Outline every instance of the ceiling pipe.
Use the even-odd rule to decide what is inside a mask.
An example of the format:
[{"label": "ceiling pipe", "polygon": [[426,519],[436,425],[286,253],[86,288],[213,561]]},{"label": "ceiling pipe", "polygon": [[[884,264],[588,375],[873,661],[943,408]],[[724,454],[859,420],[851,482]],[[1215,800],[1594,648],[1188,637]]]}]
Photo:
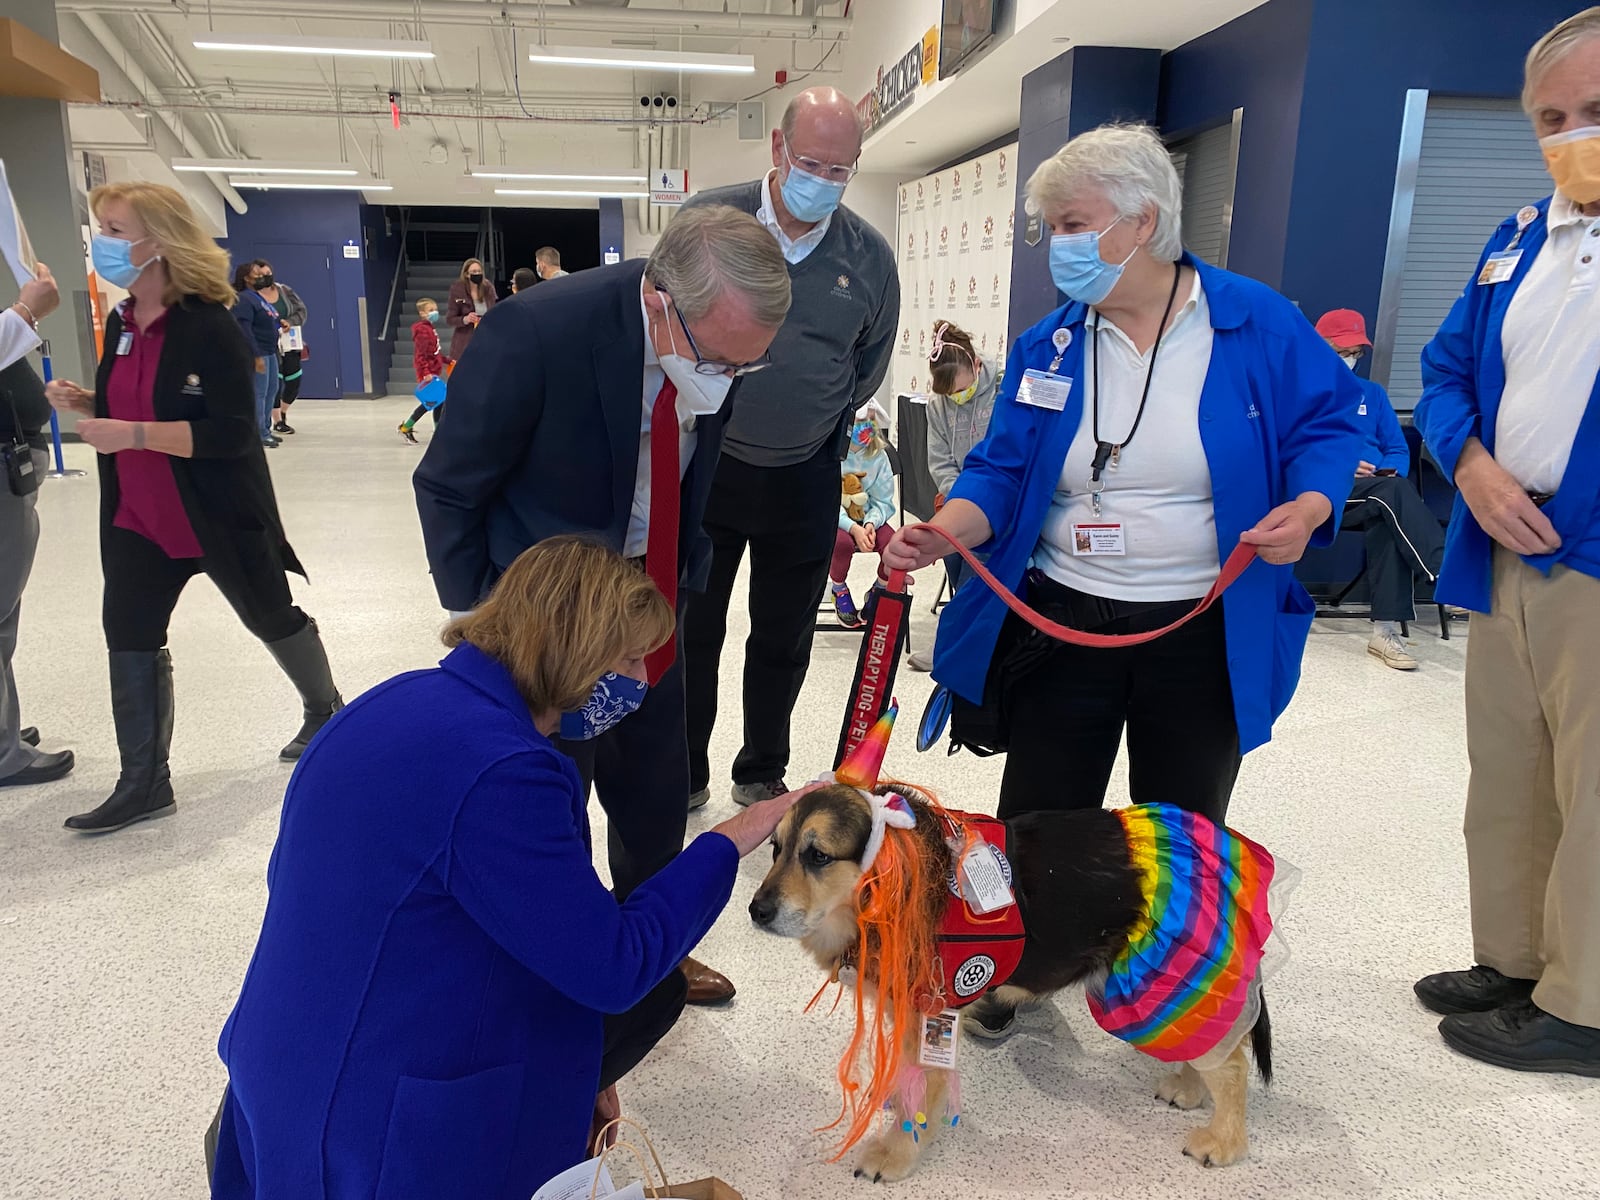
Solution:
[{"label": "ceiling pipe", "polygon": [[[189,69],[153,19],[147,15],[139,14],[136,19],[143,34],[160,52],[173,72],[186,88],[197,89],[200,85],[199,80]],[[218,149],[226,158],[246,158],[243,148],[234,138],[232,132],[215,112],[206,114],[218,142]]]},{"label": "ceiling pipe", "polygon": [[421,20],[428,23],[504,27],[509,22],[533,33],[541,27],[554,30],[636,33],[659,31],[700,37],[830,39],[847,36],[852,25],[850,18],[664,9],[602,10],[506,1],[491,5],[478,0],[424,0],[398,5],[392,0],[283,0],[264,6],[261,0],[213,0],[186,10],[167,0],[57,0],[57,10],[78,13],[139,13],[170,16],[205,13],[248,16],[277,22],[287,19],[334,20],[346,19]]},{"label": "ceiling pipe", "polygon": [[[161,98],[162,94],[99,16],[89,12],[79,12],[74,15],[86,33],[104,55],[105,64],[100,66],[103,86],[106,81],[135,95]],[[149,126],[159,152],[168,159],[182,157],[213,157],[212,151],[201,144],[181,118],[146,106],[140,111],[153,112],[159,120]],[[208,173],[205,177],[231,209],[240,214],[248,212],[248,204],[236,190]]]}]

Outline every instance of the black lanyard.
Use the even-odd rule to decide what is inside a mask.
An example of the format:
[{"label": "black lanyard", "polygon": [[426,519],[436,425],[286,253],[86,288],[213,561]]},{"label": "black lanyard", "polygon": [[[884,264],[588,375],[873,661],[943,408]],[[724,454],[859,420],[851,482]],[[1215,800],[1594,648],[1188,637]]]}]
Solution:
[{"label": "black lanyard", "polygon": [[1098,372],[1100,325],[1104,318],[1098,313],[1092,342],[1093,432],[1096,448],[1092,464],[1091,482],[1099,483],[1104,469],[1132,440],[1139,427],[1150,394],[1156,362],[1181,278],[1181,264],[1175,264],[1175,276],[1154,345],[1140,403],[1132,426],[1122,441],[1116,444],[1103,440],[1100,434],[1100,385]]}]

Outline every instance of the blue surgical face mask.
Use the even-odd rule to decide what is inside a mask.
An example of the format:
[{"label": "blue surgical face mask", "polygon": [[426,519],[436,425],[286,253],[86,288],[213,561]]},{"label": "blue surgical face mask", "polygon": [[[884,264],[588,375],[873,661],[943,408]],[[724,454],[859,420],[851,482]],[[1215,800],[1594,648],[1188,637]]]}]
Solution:
[{"label": "blue surgical face mask", "polygon": [[790,160],[788,174],[779,185],[784,207],[798,220],[808,222],[820,222],[834,212],[842,200],[847,184],[830,181],[803,171]]},{"label": "blue surgical face mask", "polygon": [[1072,300],[1089,305],[1100,304],[1111,294],[1137,248],[1122,263],[1108,263],[1100,255],[1100,239],[1124,218],[1120,217],[1103,231],[1052,236],[1050,248],[1050,265],[1052,277],[1058,289]]},{"label": "blue surgical face mask", "polygon": [[437,309],[431,310],[426,314],[426,319],[432,324],[437,324],[439,320],[439,313]]},{"label": "blue surgical face mask", "polygon": [[561,715],[559,738],[569,741],[586,741],[597,737],[611,729],[627,716],[637,711],[642,704],[649,688],[645,681],[611,672],[601,677],[586,704],[579,710]]},{"label": "blue surgical face mask", "polygon": [[96,234],[91,239],[91,261],[97,275],[115,286],[125,289],[131,286],[147,266],[159,259],[160,255],[154,255],[143,264],[133,265],[131,254],[133,246],[140,244],[148,238],[131,241],[102,234]]}]

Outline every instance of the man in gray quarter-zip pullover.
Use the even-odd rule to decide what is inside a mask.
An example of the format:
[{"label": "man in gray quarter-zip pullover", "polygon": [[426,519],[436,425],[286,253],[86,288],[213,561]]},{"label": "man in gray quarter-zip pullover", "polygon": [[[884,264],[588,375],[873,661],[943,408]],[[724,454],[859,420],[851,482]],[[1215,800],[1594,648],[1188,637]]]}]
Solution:
[{"label": "man in gray quarter-zip pullover", "polygon": [[687,205],[723,203],[753,214],[776,238],[789,264],[792,292],[790,313],[771,347],[771,368],[745,377],[733,409],[703,526],[714,546],[707,591],[689,599],[683,620],[692,809],[710,798],[709,744],[718,709],[718,669],[734,582],[747,547],[750,552],[749,634],[742,690],[743,741],[732,766],[733,798],[741,805],[782,792],[789,759],[791,716],[809,664],[817,606],[822,596],[838,523],[840,465],[853,412],[875,394],[886,374],[898,325],[899,283],[892,250],[882,235],[839,202],[859,158],[862,130],[853,104],[838,90],[822,86],[798,94],[772,136],[772,169],[760,180],[699,193]]}]

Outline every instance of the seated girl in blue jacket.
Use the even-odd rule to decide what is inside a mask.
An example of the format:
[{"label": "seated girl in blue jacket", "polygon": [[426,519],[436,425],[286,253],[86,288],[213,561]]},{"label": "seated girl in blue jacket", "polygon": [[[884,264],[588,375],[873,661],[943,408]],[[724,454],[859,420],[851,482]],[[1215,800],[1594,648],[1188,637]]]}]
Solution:
[{"label": "seated girl in blue jacket", "polygon": [[895,512],[895,478],[885,447],[885,441],[868,408],[863,410],[852,428],[849,451],[842,464],[841,504],[835,549],[830,566],[830,588],[838,621],[850,629],[864,623],[850,592],[847,577],[854,553],[877,553],[879,557],[878,581],[885,581],[888,576],[882,562],[882,552],[895,532],[888,522]]}]

